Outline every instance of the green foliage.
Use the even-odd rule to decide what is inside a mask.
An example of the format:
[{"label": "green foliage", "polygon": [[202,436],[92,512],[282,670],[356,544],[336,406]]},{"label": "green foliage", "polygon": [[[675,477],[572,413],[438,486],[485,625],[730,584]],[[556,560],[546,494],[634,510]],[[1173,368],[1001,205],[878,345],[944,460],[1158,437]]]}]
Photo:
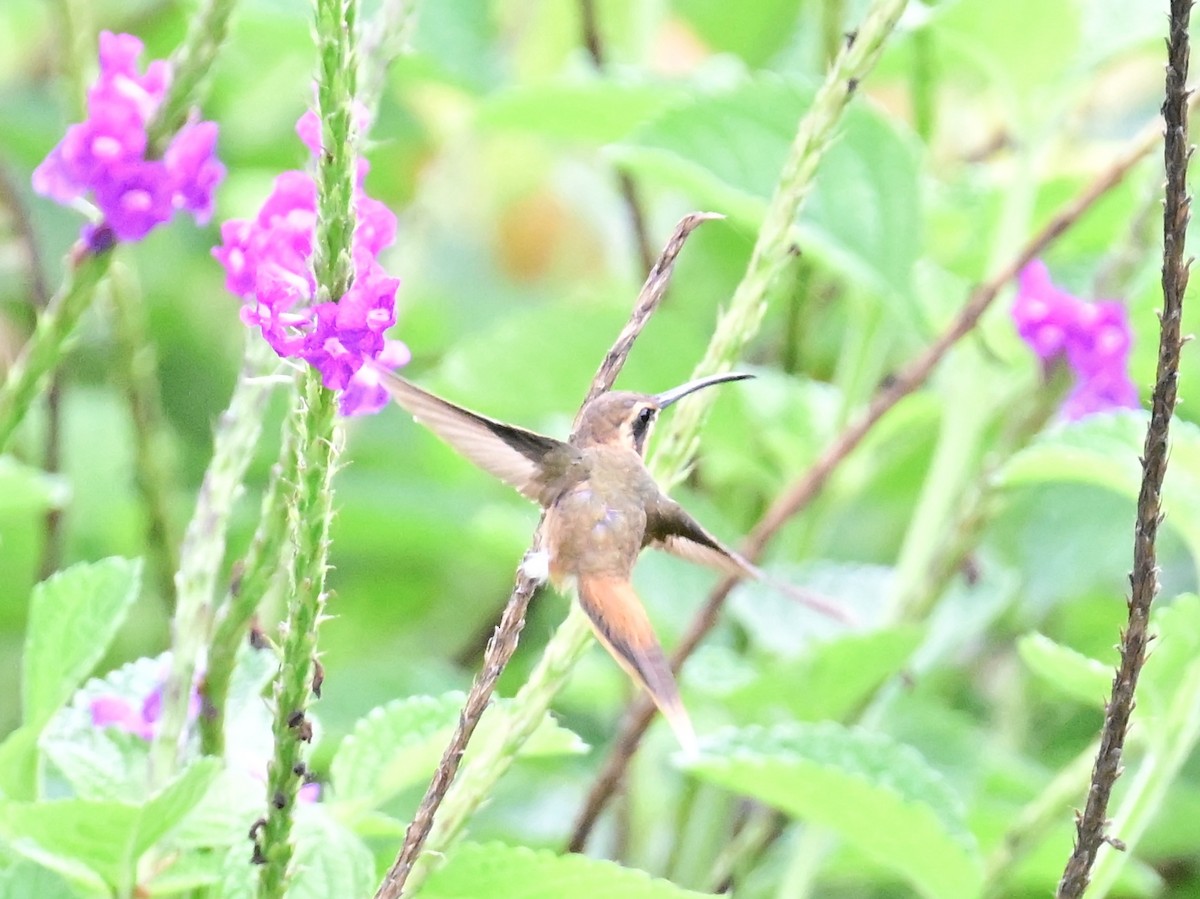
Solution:
[{"label": "green foliage", "polygon": [[67,700],[77,686],[103,656],[129,608],[137,597],[140,581],[140,562],[113,558],[92,564],[80,564],[54,575],[35,589],[31,598],[22,677],[24,718],[27,726],[39,727]]},{"label": "green foliage", "polygon": [[[729,90],[679,103],[652,120],[622,145],[621,158],[656,181],[685,188],[705,208],[718,209],[749,227],[758,227],[794,134],[796,122],[813,101],[813,90],[773,78],[763,78]],[[851,107],[843,121],[835,152],[824,161],[800,224],[807,250],[850,278],[863,281],[873,291],[909,296],[912,268],[918,256],[921,239],[916,160],[912,147],[891,122],[866,107]]]},{"label": "green foliage", "polygon": [[772,805],[792,816],[828,827],[869,858],[898,872],[926,897],[960,897],[976,895],[981,885],[977,846],[967,827],[961,801],[943,779],[918,753],[883,736],[826,722],[810,725],[795,723],[766,728],[754,727],[718,733],[705,744],[700,759],[688,767],[699,777]]},{"label": "green foliage", "polygon": [[96,872],[113,888],[126,890],[133,881],[135,867],[142,854],[179,823],[201,799],[217,773],[220,764],[214,759],[202,759],[195,762],[177,778],[145,802],[135,805],[127,802],[62,799],[30,803],[6,803],[0,807],[0,824],[7,838],[19,846],[27,839],[52,855],[79,863]]},{"label": "green foliage", "polygon": [[721,696],[740,721],[762,720],[773,713],[799,721],[839,720],[852,715],[890,678],[900,670],[921,642],[922,633],[916,627],[898,627],[865,634],[853,634],[817,645],[800,658],[765,663],[757,667],[752,680]]},{"label": "green foliage", "polygon": [[[381,807],[404,789],[425,783],[433,773],[455,725],[465,695],[453,692],[436,698],[421,696],[399,699],[373,710],[346,736],[330,764],[330,781],[334,800],[357,812]],[[549,756],[581,753],[587,748],[573,733],[560,727],[548,716],[542,725],[522,748],[522,753],[529,756]],[[481,722],[477,737],[481,746],[496,738],[495,718],[510,702],[501,700],[492,713]]]},{"label": "green foliage", "polygon": [[1055,642],[1041,634],[1033,633],[1022,637],[1017,644],[1018,653],[1029,669],[1045,682],[1047,686],[1077,701],[1091,705],[1102,703],[1109,690],[1112,678],[1111,669],[1102,663]]},{"label": "green foliage", "polygon": [[437,899],[456,899],[484,895],[501,899],[552,899],[563,896],[597,899],[608,897],[627,899],[696,899],[710,894],[681,889],[666,881],[651,878],[642,872],[623,868],[611,863],[575,856],[560,856],[553,853],[492,843],[478,844],[467,843],[457,848],[444,868],[431,877],[422,894]]}]

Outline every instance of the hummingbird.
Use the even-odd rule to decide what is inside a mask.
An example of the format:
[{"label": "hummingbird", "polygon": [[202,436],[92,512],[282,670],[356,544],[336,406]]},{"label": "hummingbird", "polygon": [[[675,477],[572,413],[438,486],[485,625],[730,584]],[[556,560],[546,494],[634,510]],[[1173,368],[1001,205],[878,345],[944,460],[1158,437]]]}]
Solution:
[{"label": "hummingbird", "polygon": [[[645,448],[659,413],[687,395],[710,386],[754,377],[743,373],[722,373],[699,378],[658,394],[610,390],[585,404],[574,434],[566,442],[484,416],[440,398],[386,369],[376,367],[383,386],[399,405],[465,458],[539,504],[544,510],[541,551],[527,558],[522,570],[537,581],[548,579],[560,590],[574,582],[577,598],[599,641],[660,709],[684,751],[695,752],[697,739],[667,659],[631,582],[632,570],[643,548],[652,547],[738,578],[772,582],[763,571],[716,538],[658,486],[644,463]],[[810,605],[840,615],[820,598],[776,585]]]}]

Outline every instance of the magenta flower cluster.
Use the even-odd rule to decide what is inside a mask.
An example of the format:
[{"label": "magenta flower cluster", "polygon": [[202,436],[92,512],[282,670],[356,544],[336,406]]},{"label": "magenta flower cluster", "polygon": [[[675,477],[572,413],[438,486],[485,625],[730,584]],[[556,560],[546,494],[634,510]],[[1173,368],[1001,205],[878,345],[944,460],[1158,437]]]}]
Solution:
[{"label": "magenta flower cluster", "polygon": [[[140,704],[116,695],[104,695],[93,698],[90,704],[90,711],[93,725],[99,728],[112,728],[130,733],[148,742],[154,738],[161,715],[163,694],[163,689],[161,684],[146,695]],[[193,691],[189,705],[189,718],[194,718],[199,709],[199,696]]]},{"label": "magenta flower cluster", "polygon": [[143,239],[155,226],[167,222],[180,208],[190,213],[202,225],[212,216],[214,192],[226,170],[216,157],[217,124],[205,121],[188,123],[175,134],[160,158],[150,158],[147,126],[161,104],[172,75],[166,61],[151,61],[143,75],[138,72],[143,43],[135,36],[104,31],[99,40],[99,78],[87,93],[87,119],[69,127],[64,137],[34,172],[33,189],[67,206],[91,192],[102,221],[85,226],[83,237],[94,251],[109,245],[113,239],[132,241]]},{"label": "magenta flower cluster", "polygon": [[1132,337],[1126,308],[1118,301],[1085,301],[1054,285],[1044,263],[1034,259],[1019,272],[1018,293],[1011,311],[1018,333],[1046,365],[1065,359],[1075,378],[1075,383],[1061,410],[1063,418],[1075,420],[1093,413],[1120,408],[1139,408],[1138,391],[1127,373]]},{"label": "magenta flower cluster", "polygon": [[[226,288],[244,301],[240,317],[248,325],[257,328],[280,357],[303,359],[318,370],[326,387],[341,391],[338,405],[343,416],[375,412],[386,404],[387,396],[375,367],[363,363],[370,358],[393,368],[408,362],[409,352],[401,342],[384,338],[384,332],[395,323],[395,299],[399,280],[389,277],[378,262],[378,254],[395,240],[396,218],[385,205],[367,195],[363,186],[368,164],[359,159],[354,200],[356,220],[351,249],[354,277],[349,291],[332,301],[315,303],[317,288],[311,265],[315,236],[317,191],[312,176],[300,171],[286,171],[276,178],[273,189],[254,219],[226,221],[221,228],[222,243],[212,252],[226,270]],[[311,110],[297,124],[298,134],[314,156],[320,154],[320,122]]]},{"label": "magenta flower cluster", "polygon": [[[164,685],[160,682],[139,702],[114,694],[104,694],[93,698],[89,705],[92,726],[99,729],[113,729],[128,733],[148,743],[155,738],[161,717]],[[320,784],[311,781],[300,788],[299,798],[301,802],[317,802],[320,796]],[[255,779],[264,779],[265,765],[254,759],[241,759],[241,766]],[[199,713],[202,702],[197,691],[193,690],[190,697],[188,715],[189,721],[194,721]]]}]

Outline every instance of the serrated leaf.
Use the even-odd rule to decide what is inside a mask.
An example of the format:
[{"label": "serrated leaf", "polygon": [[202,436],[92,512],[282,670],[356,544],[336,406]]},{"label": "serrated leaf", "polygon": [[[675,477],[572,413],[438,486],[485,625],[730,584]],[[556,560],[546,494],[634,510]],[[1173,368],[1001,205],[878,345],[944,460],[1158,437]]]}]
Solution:
[{"label": "serrated leaf", "polygon": [[[367,845],[332,817],[323,805],[298,807],[294,830],[296,849],[292,870],[298,873],[289,879],[284,895],[287,899],[328,899],[332,897],[362,897],[372,895],[377,884],[374,859]],[[218,895],[223,899],[254,899],[259,868],[251,863],[248,844],[234,845],[225,855]]]},{"label": "serrated leaf", "polygon": [[[1145,413],[1125,411],[1095,415],[1052,429],[1012,457],[1001,473],[1001,483],[1006,486],[1038,485],[1055,482],[1085,484],[1110,490],[1135,501],[1141,484],[1141,457],[1148,417]],[[1200,555],[1200,427],[1178,419],[1172,422],[1171,461],[1162,491],[1166,525],[1177,529],[1187,541],[1193,555]]]},{"label": "serrated leaf", "polygon": [[253,821],[262,814],[267,799],[263,782],[246,771],[227,768],[220,771],[203,797],[172,833],[172,845],[187,848],[207,848],[232,845],[245,847],[246,834]]},{"label": "serrated leaf", "polygon": [[492,95],[485,100],[476,119],[478,124],[487,128],[520,130],[550,137],[602,144],[623,138],[636,127],[677,100],[681,93],[661,84],[620,84],[609,81],[594,80],[580,83],[554,83],[517,86]]},{"label": "serrated leaf", "polygon": [[370,896],[376,886],[374,858],[370,850],[362,840],[338,822],[322,806],[312,806],[298,814],[296,823],[297,869],[301,874],[292,880],[286,893],[287,899],[327,899],[331,897]]},{"label": "serrated leaf", "polygon": [[981,870],[976,843],[966,826],[962,804],[943,779],[915,750],[879,734],[826,722],[819,724],[790,723],[769,728],[756,727],[723,731],[702,743],[700,756],[687,767],[697,777],[763,801],[795,817],[828,827],[871,859],[905,877],[921,894],[938,899],[963,899],[977,894],[981,885]]},{"label": "serrated leaf", "polygon": [[899,670],[921,642],[924,630],[914,625],[862,634],[852,634],[813,646],[812,651],[799,659],[765,665],[754,681],[729,692],[724,699],[735,716],[741,708],[755,709],[772,708],[784,710],[791,719],[803,721],[836,720],[848,714],[863,702],[887,679]]},{"label": "serrated leaf", "polygon": [[[360,812],[382,805],[404,789],[427,780],[435,769],[456,724],[465,695],[454,691],[439,697],[420,696],[401,699],[375,709],[359,722],[338,748],[330,767],[331,788],[336,801],[350,804]],[[539,756],[579,753],[587,747],[574,733],[560,727],[548,713],[542,723],[522,748],[521,755]],[[481,722],[473,740],[486,745],[502,711],[512,700],[498,700]]]},{"label": "serrated leaf", "polygon": [[93,563],[82,563],[57,573],[35,587],[32,595],[24,654],[23,701],[25,723],[38,728],[67,700],[104,654],[138,593],[141,573],[141,561],[114,557]]},{"label": "serrated leaf", "polygon": [[174,827],[198,803],[221,766],[217,759],[200,759],[142,806],[123,802],[74,799],[54,800],[35,803],[8,803],[2,810],[3,829],[10,838],[32,840],[49,852],[84,864],[98,872],[111,884],[121,883],[143,853]]},{"label": "serrated leaf", "polygon": [[622,867],[612,862],[598,860],[579,855],[564,855],[495,843],[481,844],[464,843],[454,849],[443,867],[431,874],[421,891],[421,896],[430,899],[474,899],[484,896],[494,899],[559,899],[570,896],[574,899],[695,899],[710,895],[687,890],[638,870]]},{"label": "serrated leaf", "polygon": [[1031,633],[1019,638],[1017,645],[1018,654],[1029,669],[1051,688],[1090,706],[1102,706],[1111,689],[1113,673],[1112,667],[1058,643],[1039,633]]},{"label": "serrated leaf", "polygon": [[[812,102],[811,88],[764,77],[723,94],[702,96],[671,108],[612,149],[619,159],[657,179],[689,191],[698,207],[715,208],[753,228],[758,227],[796,134],[799,121]],[[920,251],[920,205],[918,199],[916,152],[888,121],[864,106],[851,106],[842,120],[836,149],[823,158],[799,223],[805,236],[805,251],[822,257],[850,276],[879,292],[909,294],[912,270]]]},{"label": "serrated leaf", "polygon": [[92,678],[47,723],[40,736],[39,747],[44,755],[69,783],[75,796],[82,799],[127,801],[144,796],[148,777],[148,745],[145,740],[116,728],[97,728],[92,718],[91,701],[100,697],[114,697],[127,700],[135,709],[155,689],[161,685],[166,668],[167,655],[154,658],[140,658],[109,672],[102,678]]}]

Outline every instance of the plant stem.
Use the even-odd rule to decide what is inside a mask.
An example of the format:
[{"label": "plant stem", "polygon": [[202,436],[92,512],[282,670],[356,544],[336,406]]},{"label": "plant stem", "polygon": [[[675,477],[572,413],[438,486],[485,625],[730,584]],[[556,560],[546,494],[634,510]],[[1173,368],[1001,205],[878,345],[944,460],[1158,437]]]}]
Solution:
[{"label": "plant stem", "polygon": [[[281,635],[281,666],[274,685],[273,720],[274,755],[268,767],[267,816],[255,857],[263,862],[256,893],[265,899],[280,899],[287,888],[295,847],[291,838],[295,803],[306,773],[303,745],[312,741],[312,726],[306,715],[313,693],[318,693],[317,634],[325,606],[330,530],[333,514],[333,479],[343,440],[335,424],[336,400],[314,369],[306,370],[302,406],[290,419],[295,428],[294,438],[285,441],[296,449],[283,482],[294,484],[289,523],[295,549],[289,573],[289,604]],[[318,56],[317,114],[321,124],[322,146],[315,179],[317,190],[317,218],[313,260],[318,302],[338,301],[350,287],[354,275],[350,243],[356,226],[353,204],[358,154],[354,115],[358,60],[358,0],[315,0],[315,32]]]},{"label": "plant stem", "polygon": [[[487,647],[483,664],[465,701],[457,727],[406,833],[405,839],[376,894],[376,899],[396,899],[405,894],[406,885],[414,875],[422,880],[450,840],[455,838],[469,814],[485,799],[494,780],[500,776],[512,760],[507,750],[488,755],[478,763],[484,769],[470,790],[458,790],[452,822],[440,826],[435,840],[434,832],[438,814],[457,773],[464,754],[503,669],[514,652],[524,621],[524,613],[538,584],[521,570],[500,622]],[[683,218],[647,276],[630,317],[599,366],[579,411],[598,395],[611,388],[634,343],[665,294],[677,258],[689,234],[704,221],[720,216],[695,212]],[[518,704],[506,726],[518,749],[524,738],[522,722],[539,721],[575,661],[590,644],[590,629],[582,615],[569,615],[546,650],[541,663],[521,692],[538,699],[538,708],[525,708]],[[530,551],[540,548],[540,523]],[[557,663],[565,658],[571,660],[561,672]],[[539,683],[542,678],[558,678],[554,683]],[[427,845],[434,851],[422,857]],[[508,736],[498,742],[508,745]]]},{"label": "plant stem", "polygon": [[551,702],[577,662],[592,645],[591,627],[586,616],[577,603],[571,603],[568,615],[555,634],[529,678],[518,692],[499,729],[487,744],[474,744],[460,777],[451,785],[429,835],[426,852],[418,857],[408,878],[404,895],[414,895],[433,868],[441,863],[441,853],[461,835],[469,818],[491,792],[498,779],[508,770],[521,747],[542,721]]},{"label": "plant stem", "polygon": [[201,485],[194,514],[185,531],[180,554],[180,565],[175,578],[176,610],[172,625],[171,669],[164,689],[161,717],[151,756],[153,784],[160,786],[168,781],[179,766],[193,686],[198,669],[203,665],[213,623],[215,582],[224,560],[228,520],[261,433],[263,416],[272,384],[261,376],[273,356],[257,335],[248,333],[242,372],[228,406],[218,421],[214,438],[213,456]]},{"label": "plant stem", "polygon": [[7,448],[16,430],[28,412],[46,377],[59,363],[66,353],[68,341],[78,322],[91,303],[97,286],[108,270],[112,257],[112,249],[96,253],[84,253],[76,265],[70,268],[60,288],[39,316],[34,331],[9,370],[0,391],[0,452]]},{"label": "plant stem", "polygon": [[306,371],[303,407],[291,418],[296,427],[294,464],[295,494],[289,521],[296,548],[289,574],[290,599],[281,637],[281,667],[275,683],[273,725],[274,754],[268,768],[267,787],[268,810],[259,848],[264,862],[260,872],[257,895],[266,899],[280,899],[286,889],[295,848],[291,836],[294,808],[306,773],[303,745],[312,741],[312,726],[306,715],[313,689],[318,627],[323,618],[330,524],[332,520],[332,479],[341,447],[341,437],[334,433],[336,404],[333,393],[322,386],[318,372]]},{"label": "plant stem", "polygon": [[1189,102],[1187,80],[1190,53],[1189,34],[1191,0],[1171,0],[1164,112],[1165,123],[1164,160],[1166,179],[1163,227],[1164,241],[1162,273],[1163,306],[1160,318],[1160,338],[1156,380],[1142,458],[1143,477],[1137,507],[1128,620],[1121,639],[1120,662],[1113,683],[1085,808],[1076,821],[1077,840],[1056,892],[1059,899],[1074,899],[1085,893],[1099,848],[1107,842],[1107,809],[1113,785],[1120,774],[1123,747],[1133,709],[1136,687],[1146,655],[1150,609],[1158,588],[1156,538],[1161,516],[1161,491],[1167,465],[1170,422],[1176,404],[1181,342],[1182,303],[1188,280],[1188,263],[1185,259],[1186,228],[1190,217],[1190,198],[1187,191]]},{"label": "plant stem", "polygon": [[190,108],[202,95],[203,82],[208,76],[227,34],[230,15],[236,5],[236,0],[206,0],[191,18],[188,30],[183,41],[173,54],[170,61],[172,76],[165,96],[148,128],[148,142],[153,155],[161,155],[170,139],[187,121]]},{"label": "plant stem", "polygon": [[[1127,174],[1157,143],[1161,135],[1156,122],[1144,129],[1112,164],[1059,209],[1053,217],[1010,260],[974,291],[958,314],[935,341],[877,392],[865,409],[825,448],[802,476],[791,484],[771,505],[742,544],[741,552],[753,562],[783,525],[811,503],[840,466],[886,414],[927,380],[949,350],[971,331],[1002,290],[1030,260],[1041,254],[1058,236],[1072,227],[1097,201],[1121,182]],[[620,782],[626,768],[654,714],[654,705],[640,697],[631,707],[578,816],[568,846],[573,851],[581,851],[604,806]],[[735,581],[726,578],[712,591],[672,655],[672,668],[677,670],[714,625]]]},{"label": "plant stem", "polygon": [[143,300],[132,277],[122,266],[115,266],[110,275],[111,295],[116,316],[116,347],[133,428],[136,482],[145,509],[146,521],[146,545],[161,599],[168,610],[175,607],[174,575],[179,566],[176,528],[171,521],[170,496],[173,479],[170,452],[157,382],[157,360],[155,350],[147,335]]},{"label": "plant stem", "polygon": [[294,432],[288,423],[280,451],[280,460],[273,468],[267,490],[262,501],[258,526],[245,557],[236,567],[225,599],[220,606],[209,651],[208,664],[200,690],[203,703],[200,725],[201,753],[208,755],[222,756],[225,748],[224,727],[227,700],[238,650],[246,635],[251,619],[286,564],[288,525],[287,502],[290,495],[285,489],[283,473],[295,451],[291,441]]},{"label": "plant stem", "polygon": [[989,896],[1000,896],[1005,886],[1004,878],[1048,830],[1059,822],[1062,814],[1082,795],[1081,785],[1090,770],[1092,760],[1098,747],[1098,742],[1093,742],[1058,772],[1050,783],[1016,815],[999,844],[990,854],[985,861],[983,882]]},{"label": "plant stem", "polygon": [[[794,255],[792,227],[812,188],[816,168],[835,137],[837,125],[860,80],[869,73],[905,7],[907,0],[875,0],[868,10],[857,33],[843,45],[800,125],[761,225],[747,270],[736,288],[729,307],[720,318],[704,357],[692,373],[694,378],[730,369],[759,327],[767,307],[768,296]],[[700,392],[679,403],[679,408],[665,426],[654,457],[654,470],[666,490],[683,479],[698,445],[700,428],[713,398]]]}]

